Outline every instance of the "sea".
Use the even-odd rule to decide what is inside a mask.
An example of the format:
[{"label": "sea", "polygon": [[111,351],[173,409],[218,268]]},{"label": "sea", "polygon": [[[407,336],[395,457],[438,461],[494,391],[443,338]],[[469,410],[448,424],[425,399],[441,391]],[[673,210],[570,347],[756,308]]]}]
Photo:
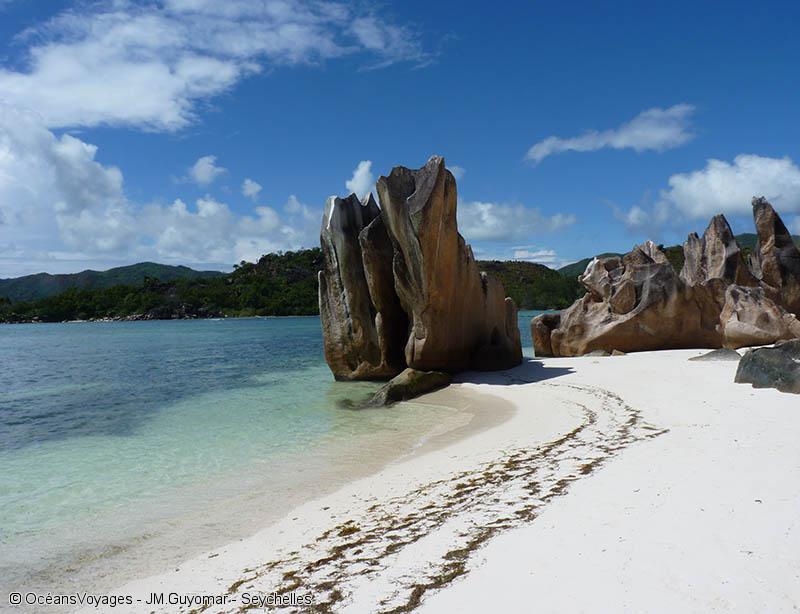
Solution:
[{"label": "sea", "polygon": [[[335,382],[324,362],[319,317],[193,320],[0,325],[0,590],[108,590],[122,579],[158,573],[190,557],[251,534],[299,504],[415,451],[439,425],[456,418],[457,409],[413,403],[364,410],[363,404],[379,384]],[[526,355],[531,356],[530,319],[539,312],[520,312],[519,324]]]}]

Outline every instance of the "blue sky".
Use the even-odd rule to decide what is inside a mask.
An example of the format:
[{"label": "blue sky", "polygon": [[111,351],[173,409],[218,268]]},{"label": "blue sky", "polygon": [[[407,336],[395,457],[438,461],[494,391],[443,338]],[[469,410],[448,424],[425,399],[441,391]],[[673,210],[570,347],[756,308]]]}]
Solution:
[{"label": "blue sky", "polygon": [[417,2],[383,3],[166,0],[159,2],[45,2],[0,0],[0,278],[41,271],[66,272],[151,260],[220,269],[267,252],[315,245],[325,197],[365,189],[394,165],[419,166],[432,154],[442,154],[459,178],[459,222],[478,257],[525,258],[555,266],[599,252],[624,250],[646,238],[673,244],[704,228],[713,213],[725,212],[737,232],[750,231],[749,200],[754,193],[770,197],[791,227],[800,233],[800,122],[798,7],[796,3],[617,2],[612,4],[532,2],[479,4]]}]

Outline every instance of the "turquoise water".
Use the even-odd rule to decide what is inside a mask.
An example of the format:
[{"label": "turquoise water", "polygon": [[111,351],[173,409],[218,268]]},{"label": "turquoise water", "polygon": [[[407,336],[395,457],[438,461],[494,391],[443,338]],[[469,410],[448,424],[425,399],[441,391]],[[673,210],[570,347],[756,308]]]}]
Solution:
[{"label": "turquoise water", "polygon": [[[0,578],[9,586],[79,582],[82,573],[96,576],[98,566],[140,567],[148,572],[249,533],[306,498],[332,489],[382,459],[386,461],[412,449],[428,431],[455,415],[456,410],[412,404],[385,410],[352,410],[378,386],[370,383],[335,383],[324,363],[318,318],[257,319],[55,324],[0,326]],[[519,322],[525,345],[530,346],[529,312],[522,312]]]}]

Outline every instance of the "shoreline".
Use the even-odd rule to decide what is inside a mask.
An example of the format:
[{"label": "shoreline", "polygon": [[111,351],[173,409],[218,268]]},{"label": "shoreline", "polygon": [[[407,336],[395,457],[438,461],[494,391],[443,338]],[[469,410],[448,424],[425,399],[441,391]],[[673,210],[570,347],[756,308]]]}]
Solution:
[{"label": "shoreline", "polygon": [[[736,603],[779,611],[793,611],[800,589],[789,589],[800,570],[794,554],[800,545],[800,532],[791,530],[800,500],[800,464],[795,442],[800,423],[793,396],[733,383],[734,363],[689,363],[702,350],[675,350],[614,357],[529,360],[508,372],[464,375],[452,387],[421,398],[426,404],[455,393],[484,404],[506,402],[516,407],[509,420],[399,461],[296,508],[278,522],[247,538],[186,561],[173,572],[129,581],[114,593],[146,596],[153,592],[217,595],[230,601],[203,609],[208,612],[238,612],[245,596],[278,592],[313,595],[315,606],[345,612],[382,611],[481,612],[492,606],[514,611],[535,600],[543,611],[583,611],[606,607],[625,611],[701,609],[729,612]],[[186,612],[188,607],[166,605],[153,611]]]},{"label": "shoreline", "polygon": [[[376,438],[365,433],[356,436],[347,443],[367,454],[355,464],[343,447],[324,451],[325,457],[335,461],[335,468],[318,477],[306,475],[304,467],[298,467],[295,479],[302,480],[303,487],[289,488],[289,484],[279,492],[260,486],[259,473],[270,470],[269,466],[251,467],[246,480],[252,483],[247,492],[217,497],[190,514],[151,523],[132,533],[130,539],[121,540],[114,537],[102,549],[90,544],[69,558],[56,558],[27,579],[22,587],[8,585],[8,590],[17,590],[59,593],[88,591],[97,594],[110,594],[113,589],[133,576],[157,574],[176,567],[188,557],[202,556],[208,548],[216,548],[240,541],[281,521],[294,509],[322,496],[327,496],[355,481],[373,476],[387,467],[447,446],[454,442],[509,419],[514,409],[509,405],[498,404],[493,412],[484,412],[474,406],[476,398],[457,395],[399,403],[390,408],[370,408],[356,411],[372,413],[394,411],[415,415],[432,410],[442,417],[438,423],[422,422],[417,429],[408,429],[408,420],[397,421],[394,430],[382,430]],[[176,545],[198,542],[200,547],[181,546],[177,551],[189,554],[176,556],[170,553]],[[210,539],[206,531],[198,532],[198,528],[206,525],[220,527]],[[59,609],[45,608],[25,610],[49,612]]]}]

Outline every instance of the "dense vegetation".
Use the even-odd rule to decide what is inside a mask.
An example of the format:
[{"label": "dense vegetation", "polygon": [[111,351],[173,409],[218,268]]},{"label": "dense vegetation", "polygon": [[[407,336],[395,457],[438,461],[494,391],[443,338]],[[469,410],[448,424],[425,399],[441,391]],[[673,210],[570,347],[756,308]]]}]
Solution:
[{"label": "dense vegetation", "polygon": [[12,302],[8,300],[0,301],[0,321],[58,321],[109,318],[162,319],[193,317],[276,315],[312,315],[318,313],[316,272],[322,265],[321,251],[317,249],[264,255],[257,263],[240,263],[232,273],[207,277],[183,278],[164,281],[149,277],[140,285],[123,284],[91,290],[73,287],[60,294],[33,301]]},{"label": "dense vegetation", "polygon": [[[256,263],[242,262],[229,274],[147,263],[113,269],[104,272],[88,271],[73,275],[52,275],[42,274],[0,281],[0,322],[42,321],[46,322],[108,318],[159,319],[206,317],[313,315],[318,314],[317,273],[322,267],[321,249],[314,249],[265,255]],[[478,267],[499,277],[507,292],[521,309],[559,309],[567,307],[585,292],[576,279],[590,261],[588,258],[555,271],[541,264],[518,261],[480,261]],[[663,249],[677,271],[683,267],[683,252],[681,246],[671,246]],[[737,240],[747,255],[755,244],[755,235],[738,235]]]},{"label": "dense vegetation", "polygon": [[219,277],[225,275],[218,271],[197,271],[184,266],[171,266],[148,262],[110,269],[106,271],[87,270],[72,274],[56,274],[40,273],[12,279],[0,279],[0,295],[13,301],[31,301],[50,296],[54,296],[72,288],[93,289],[109,288],[118,285],[140,286],[147,278],[163,281],[171,281],[181,279]]},{"label": "dense vegetation", "polygon": [[[59,294],[30,301],[12,301],[7,298],[0,299],[0,322],[41,321],[45,322],[109,318],[160,319],[195,317],[291,315],[313,315],[318,313],[317,286],[317,273],[322,267],[321,249],[311,249],[263,256],[257,263],[241,262],[231,274],[165,280],[148,276],[139,284],[122,284],[92,289],[72,287]],[[576,279],[567,278],[542,265],[524,262],[483,262],[478,266],[497,275],[503,282],[507,291],[522,309],[543,308],[561,308],[570,304],[580,294]]]}]

